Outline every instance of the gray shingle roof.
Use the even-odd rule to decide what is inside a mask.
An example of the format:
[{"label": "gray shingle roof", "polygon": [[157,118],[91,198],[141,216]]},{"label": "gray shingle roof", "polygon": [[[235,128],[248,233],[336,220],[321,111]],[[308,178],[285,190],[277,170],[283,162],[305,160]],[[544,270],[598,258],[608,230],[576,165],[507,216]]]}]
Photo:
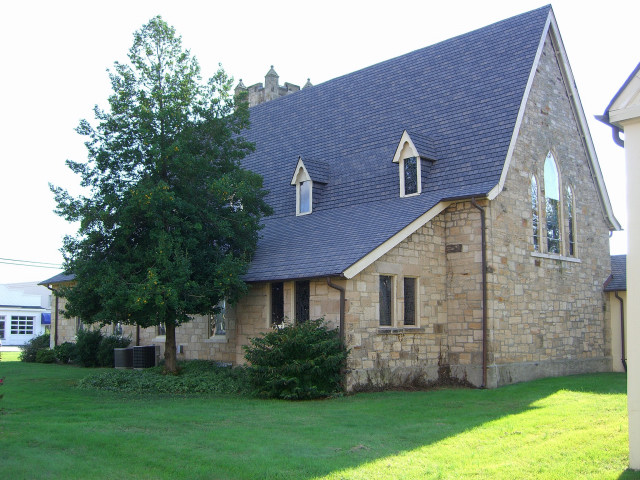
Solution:
[{"label": "gray shingle roof", "polygon": [[[499,181],[529,77],[551,8],[547,6],[378,64],[251,108],[252,127],[245,136],[256,143],[256,151],[244,160],[244,167],[262,174],[274,214],[265,220],[257,251],[245,280],[258,281],[312,277],[339,274],[444,199],[486,195]],[[417,139],[419,154],[437,156],[437,160],[423,172],[422,195],[400,199],[398,165],[391,161],[404,129]],[[290,181],[297,160],[300,155],[307,166],[307,158],[329,165],[330,180],[314,203],[312,214],[296,217],[296,192]]]},{"label": "gray shingle roof", "polygon": [[54,276],[39,283],[39,285],[43,285],[46,286],[50,284],[54,284],[66,282],[71,281],[75,279],[75,274],[69,274],[61,273]]},{"label": "gray shingle roof", "polygon": [[606,291],[627,291],[626,280],[626,255],[613,255],[611,258],[611,268],[612,270],[611,275],[605,284],[604,289]]}]

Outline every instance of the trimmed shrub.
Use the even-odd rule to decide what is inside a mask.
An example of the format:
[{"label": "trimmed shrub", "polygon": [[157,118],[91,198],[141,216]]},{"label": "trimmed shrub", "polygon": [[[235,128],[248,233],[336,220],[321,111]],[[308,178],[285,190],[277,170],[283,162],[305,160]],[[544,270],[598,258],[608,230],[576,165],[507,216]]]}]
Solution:
[{"label": "trimmed shrub", "polygon": [[102,334],[100,330],[96,330],[82,329],[77,332],[76,338],[77,358],[81,365],[85,367],[94,367],[98,366],[98,354],[99,348],[102,338]]},{"label": "trimmed shrub", "polygon": [[38,352],[42,350],[49,350],[50,335],[48,333],[33,338],[19,348],[22,350],[19,357],[20,361],[29,362],[36,362],[36,357]]},{"label": "trimmed shrub", "polygon": [[55,363],[56,361],[56,357],[54,351],[55,350],[48,349],[46,350],[39,350],[36,355],[36,360],[34,360],[38,363]]},{"label": "trimmed shrub", "polygon": [[96,361],[98,366],[105,367],[114,367],[114,348],[127,348],[131,342],[130,338],[117,335],[102,336],[98,349]]},{"label": "trimmed shrub", "polygon": [[77,354],[76,344],[71,342],[65,342],[61,344],[54,347],[54,351],[56,358],[60,363],[65,364],[75,361]]},{"label": "trimmed shrub", "polygon": [[342,377],[341,372],[345,364],[348,353],[341,343],[338,330],[329,329],[322,318],[300,324],[286,326],[250,340],[250,345],[244,347],[245,357],[251,364],[247,369],[255,393],[262,397],[295,400],[319,398],[333,395],[341,391]]}]

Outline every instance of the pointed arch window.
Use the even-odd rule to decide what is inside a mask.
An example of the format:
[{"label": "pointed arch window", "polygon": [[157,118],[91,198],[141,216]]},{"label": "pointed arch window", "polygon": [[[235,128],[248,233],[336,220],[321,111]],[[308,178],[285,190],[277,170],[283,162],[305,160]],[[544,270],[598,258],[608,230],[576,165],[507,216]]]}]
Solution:
[{"label": "pointed arch window", "polygon": [[544,168],[544,182],[545,204],[546,231],[547,235],[547,253],[560,254],[561,250],[560,189],[560,180],[556,160],[550,151],[545,159]]},{"label": "pointed arch window", "polygon": [[532,175],[530,184],[531,202],[532,224],[532,235],[534,251],[539,252],[540,250],[540,213],[539,196],[538,183],[534,174]]},{"label": "pointed arch window", "polygon": [[576,256],[576,240],[575,199],[573,190],[569,184],[566,189],[566,198],[568,229],[567,234],[568,248],[567,252],[569,256]]}]

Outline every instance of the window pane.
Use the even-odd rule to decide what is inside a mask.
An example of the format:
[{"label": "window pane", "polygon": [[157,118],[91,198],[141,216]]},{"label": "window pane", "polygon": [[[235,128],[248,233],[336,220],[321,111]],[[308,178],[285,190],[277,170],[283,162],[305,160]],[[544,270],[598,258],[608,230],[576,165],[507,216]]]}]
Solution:
[{"label": "window pane", "polygon": [[380,316],[380,325],[385,326],[392,326],[392,277],[388,276],[380,276],[380,296],[379,300]]},{"label": "window pane", "polygon": [[417,193],[418,189],[417,166],[417,157],[411,157],[404,159],[404,194],[407,195]]},{"label": "window pane", "polygon": [[535,251],[539,251],[540,247],[539,237],[540,235],[539,214],[538,191],[537,182],[535,176],[531,176],[531,204],[532,216],[533,242]]},{"label": "window pane", "polygon": [[222,300],[217,306],[217,313],[210,315],[208,320],[209,326],[209,338],[218,335],[226,335],[226,301]]},{"label": "window pane", "polygon": [[545,209],[547,233],[547,253],[560,254],[560,244],[561,240],[559,211],[560,211],[559,179],[557,166],[553,156],[550,152],[545,160],[544,171],[545,203]]},{"label": "window pane", "polygon": [[305,181],[300,183],[300,196],[299,200],[300,202],[299,209],[299,213],[309,213],[311,210],[311,191],[312,181]]},{"label": "window pane", "polygon": [[568,240],[569,244],[568,252],[570,256],[575,256],[575,228],[574,205],[574,197],[573,192],[570,186],[567,186],[566,196],[566,200],[568,217]]},{"label": "window pane", "polygon": [[295,284],[296,306],[296,322],[301,323],[309,320],[309,297],[310,295],[309,290],[310,286],[309,281],[297,281]]},{"label": "window pane", "polygon": [[416,279],[414,278],[404,277],[404,325],[416,325]]},{"label": "window pane", "polygon": [[283,282],[276,282],[271,284],[271,319],[272,325],[282,325],[284,318],[284,305]]}]

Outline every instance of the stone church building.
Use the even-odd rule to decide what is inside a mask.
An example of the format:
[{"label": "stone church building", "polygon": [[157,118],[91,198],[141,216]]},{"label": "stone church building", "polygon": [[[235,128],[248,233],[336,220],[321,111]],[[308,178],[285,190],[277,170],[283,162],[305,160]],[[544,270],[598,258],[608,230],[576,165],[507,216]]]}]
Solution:
[{"label": "stone church building", "polygon": [[[603,287],[611,272],[608,232],[621,228],[614,216],[553,10],[547,6],[352,73],[252,105],[251,126],[245,136],[256,144],[256,150],[243,161],[244,167],[262,174],[274,214],[265,219],[256,254],[245,279],[250,285],[249,295],[217,316],[195,318],[175,331],[180,358],[217,360],[237,364],[244,363],[243,347],[251,338],[283,323],[322,317],[339,329],[350,351],[348,362],[348,388],[360,385],[390,386],[416,380],[436,380],[443,365],[457,378],[488,388],[545,376],[612,370],[609,308]],[[74,340],[77,321],[58,314],[52,322],[52,343]],[[126,330],[139,344],[164,344],[161,326],[156,329]],[[42,282],[53,287],[73,277],[63,276]],[[64,308],[64,299],[58,298],[58,312]]]}]

